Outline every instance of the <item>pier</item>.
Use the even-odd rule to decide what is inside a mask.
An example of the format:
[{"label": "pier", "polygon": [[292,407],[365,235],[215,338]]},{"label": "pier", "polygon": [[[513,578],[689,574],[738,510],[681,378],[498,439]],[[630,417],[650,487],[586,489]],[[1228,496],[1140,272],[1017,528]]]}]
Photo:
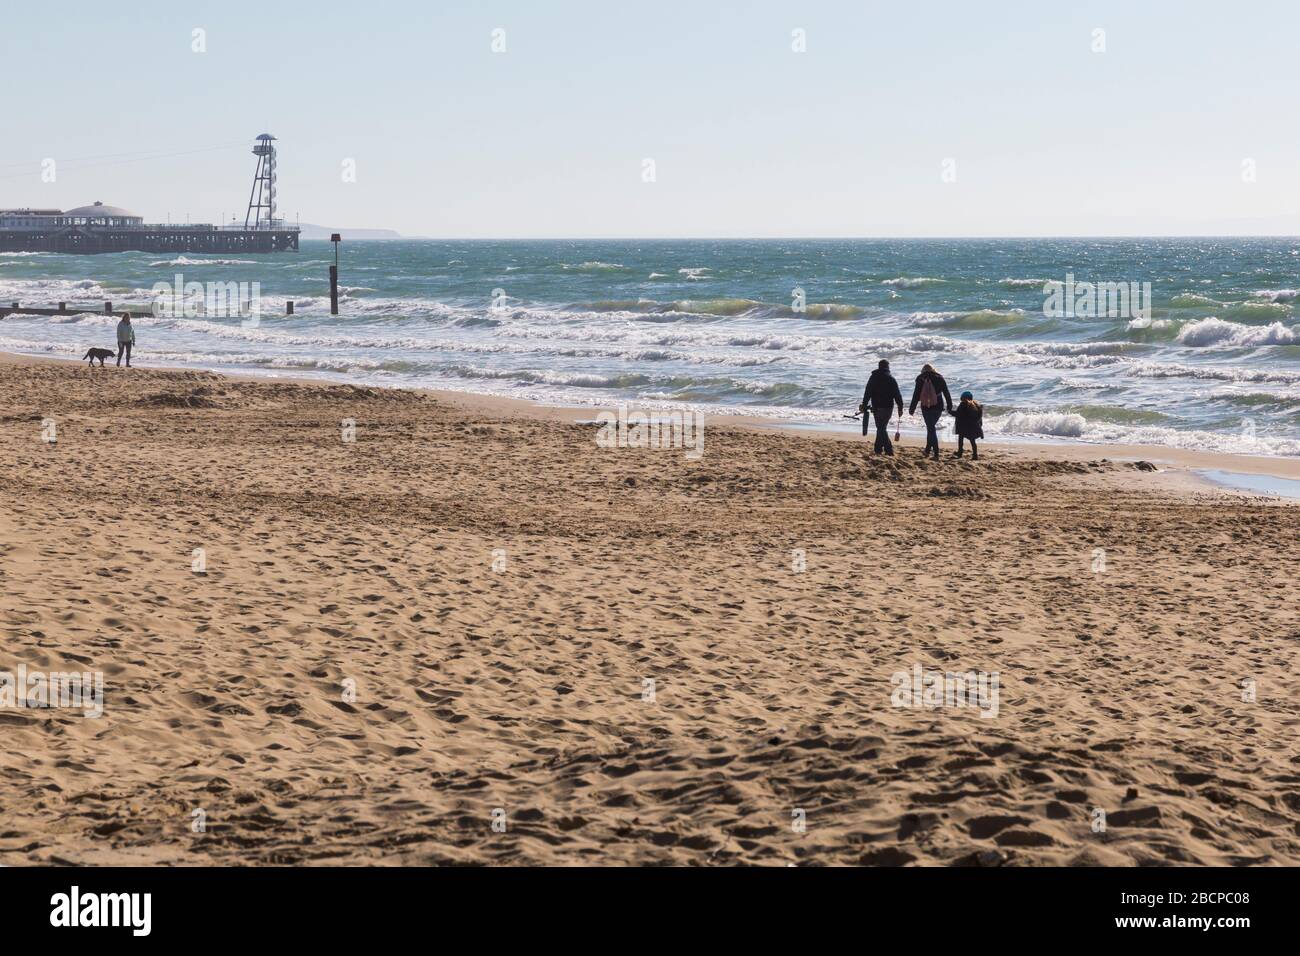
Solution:
[{"label": "pier", "polygon": [[276,158],[275,137],[265,133],[257,136],[252,152],[258,159],[247,211],[242,228],[237,221],[220,226],[209,223],[178,225],[145,223],[142,217],[122,208],[99,202],[67,210],[28,207],[0,210],[0,251],[93,254],[136,251],[160,253],[269,253],[298,251],[300,230],[276,215]]},{"label": "pier", "polygon": [[80,254],[94,254],[134,251],[168,253],[272,253],[299,250],[299,230],[295,228],[275,229],[227,229],[210,225],[176,226],[142,224],[116,227],[68,227],[11,229],[0,225],[0,251],[26,251]]}]

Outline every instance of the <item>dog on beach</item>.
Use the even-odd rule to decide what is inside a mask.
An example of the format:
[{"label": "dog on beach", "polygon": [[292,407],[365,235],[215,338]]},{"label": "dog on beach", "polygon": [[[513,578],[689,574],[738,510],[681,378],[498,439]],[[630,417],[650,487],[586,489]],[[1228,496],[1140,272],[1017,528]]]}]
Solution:
[{"label": "dog on beach", "polygon": [[82,358],[89,360],[88,365],[93,367],[95,359],[99,360],[101,367],[104,367],[104,359],[111,357],[115,357],[117,353],[115,351],[101,348],[90,348]]}]

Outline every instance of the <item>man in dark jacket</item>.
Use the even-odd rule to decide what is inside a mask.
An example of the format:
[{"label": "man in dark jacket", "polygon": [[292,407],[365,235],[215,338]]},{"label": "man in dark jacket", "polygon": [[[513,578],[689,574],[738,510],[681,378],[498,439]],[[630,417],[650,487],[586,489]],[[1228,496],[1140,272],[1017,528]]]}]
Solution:
[{"label": "man in dark jacket", "polygon": [[893,447],[888,434],[888,424],[895,405],[901,418],[903,411],[903,402],[898,384],[894,377],[890,374],[888,361],[881,359],[877,369],[873,371],[866,385],[860,410],[863,415],[863,435],[867,435],[867,415],[869,411],[876,424],[875,454],[894,455]]},{"label": "man in dark jacket", "polygon": [[937,424],[945,408],[949,414],[953,414],[953,403],[945,380],[931,364],[926,364],[916,379],[908,413],[914,416],[919,402],[927,431],[927,441],[924,453],[927,457],[932,450],[935,458],[939,459],[940,451]]}]

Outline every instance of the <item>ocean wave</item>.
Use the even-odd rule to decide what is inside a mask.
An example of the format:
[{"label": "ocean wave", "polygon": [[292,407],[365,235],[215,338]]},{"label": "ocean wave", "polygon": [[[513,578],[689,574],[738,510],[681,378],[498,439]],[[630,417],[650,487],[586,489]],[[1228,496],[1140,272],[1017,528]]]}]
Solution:
[{"label": "ocean wave", "polygon": [[1286,316],[1292,314],[1292,309],[1285,301],[1260,301],[1250,300],[1237,303],[1230,303],[1227,307],[1227,311],[1244,317],[1259,317],[1266,318],[1274,316]]},{"label": "ocean wave", "polygon": [[1170,306],[1184,308],[1207,307],[1217,308],[1223,305],[1221,301],[1199,293],[1178,293],[1169,300]]},{"label": "ocean wave", "polygon": [[734,316],[741,315],[763,305],[753,300],[742,298],[717,298],[705,300],[682,300],[672,303],[671,310],[676,312],[715,316]]},{"label": "ocean wave", "polygon": [[1214,381],[1248,384],[1279,384],[1283,385],[1300,384],[1300,371],[1291,371],[1286,369],[1229,367],[1213,365],[1198,366],[1176,363],[1163,363],[1143,361],[1133,361],[1124,369],[1128,374],[1143,378],[1183,378],[1191,380]]},{"label": "ocean wave", "polygon": [[1178,344],[1194,347],[1219,346],[1256,346],[1293,344],[1297,342],[1297,333],[1278,320],[1264,327],[1246,325],[1222,320],[1215,316],[1189,323],[1181,328],[1175,340]]},{"label": "ocean wave", "polygon": [[1136,318],[1129,321],[1126,326],[1126,330],[1131,331],[1147,330],[1151,331],[1176,330],[1181,326],[1178,320],[1162,319]]},{"label": "ocean wave", "polygon": [[688,299],[667,302],[643,298],[632,300],[599,300],[592,302],[574,304],[568,308],[576,313],[586,312],[605,313],[635,313],[642,316],[650,316],[665,320],[705,317],[712,318],[738,316],[764,307],[764,303],[745,298]]},{"label": "ocean wave", "polygon": [[1270,302],[1275,303],[1284,303],[1294,301],[1300,294],[1300,290],[1292,289],[1282,289],[1278,290],[1258,290],[1251,293],[1252,296],[1266,299]]},{"label": "ocean wave", "polygon": [[109,315],[101,313],[81,312],[69,315],[42,317],[48,323],[54,325],[68,325],[72,324],[107,327],[111,326],[115,327],[120,318],[117,314]]},{"label": "ocean wave", "polygon": [[561,269],[569,271],[586,272],[602,272],[621,271],[628,267],[618,263],[611,263],[593,260],[584,262],[577,264],[561,264]]},{"label": "ocean wave", "polygon": [[560,339],[567,341],[579,337],[585,342],[617,343],[627,347],[717,348],[721,349],[738,348],[840,355],[863,356],[904,352],[923,353],[971,351],[980,347],[979,343],[961,341],[934,334],[921,334],[905,338],[856,338],[805,334],[796,332],[721,330],[698,326],[639,328],[615,328],[584,325],[580,331],[570,327],[538,325],[510,325],[496,331],[499,338],[540,341]]},{"label": "ocean wave", "polygon": [[85,345],[69,343],[49,342],[35,342],[25,339],[9,337],[0,337],[0,351],[31,354],[54,354],[75,355],[84,353],[86,349]]},{"label": "ocean wave", "polygon": [[1147,425],[1162,424],[1173,420],[1173,416],[1153,409],[1116,405],[1094,404],[1065,405],[1058,410],[1062,413],[1081,415],[1086,422],[1134,425]]},{"label": "ocean wave", "polygon": [[[366,349],[420,349],[429,347],[429,342],[408,336],[355,335],[320,332],[313,335],[279,331],[265,317],[255,325],[245,325],[238,321],[220,322],[201,319],[164,316],[140,316],[133,319],[139,338],[147,332],[172,330],[220,339],[288,346]],[[91,313],[81,313],[73,316],[51,317],[42,321],[52,324],[76,324],[101,327],[116,326],[117,316]]]},{"label": "ocean wave", "polygon": [[990,419],[990,423],[999,431],[1015,434],[1046,435],[1077,438],[1082,436],[1087,422],[1083,415],[1075,413],[1050,412],[1032,413],[1014,412],[1001,419]]},{"label": "ocean wave", "polygon": [[910,320],[912,324],[925,327],[940,327],[952,329],[983,330],[1012,326],[1025,321],[1027,315],[1023,309],[1012,309],[1007,311],[981,310],[970,312],[921,312],[913,313]]},{"label": "ocean wave", "polygon": [[1155,445],[1219,453],[1300,456],[1300,440],[1278,436],[1240,431],[1214,432],[1146,424],[1129,424],[1090,420],[1084,416],[1072,413],[1050,411],[1039,413],[1014,412],[1006,416],[987,418],[984,426],[988,435],[1034,438],[1058,438],[1102,444]]},{"label": "ocean wave", "polygon": [[1235,406],[1255,407],[1259,406],[1276,405],[1288,406],[1300,403],[1300,389],[1292,388],[1282,388],[1274,390],[1260,390],[1256,389],[1244,390],[1232,388],[1221,388],[1213,391],[1208,396],[1211,400],[1223,402]]},{"label": "ocean wave", "polygon": [[645,298],[634,300],[604,300],[575,304],[568,307],[576,313],[587,311],[599,313],[635,313],[640,320],[668,322],[703,318],[707,319],[739,317],[832,320],[855,319],[865,315],[863,307],[845,303],[809,303],[797,310],[793,305],[768,303],[746,298],[685,299],[665,302]]},{"label": "ocean wave", "polygon": [[27,298],[29,293],[40,296],[44,302],[54,301],[54,296],[80,293],[101,292],[106,289],[97,280],[86,278],[74,279],[52,278],[37,278],[35,279],[17,279],[0,281],[0,296],[6,299],[13,298]]},{"label": "ocean wave", "polygon": [[730,398],[754,398],[793,400],[818,395],[817,391],[793,382],[753,380],[716,376],[692,376],[682,375],[654,376],[639,372],[624,372],[596,373],[539,369],[504,369],[482,366],[456,364],[440,368],[440,373],[456,377],[563,388],[619,390],[649,389],[638,393],[638,397],[664,401],[714,403]]},{"label": "ocean wave", "polygon": [[440,369],[443,373],[459,377],[482,379],[514,381],[525,383],[584,388],[628,388],[652,383],[651,376],[640,373],[598,374],[522,369],[505,369],[477,366],[454,365]]},{"label": "ocean wave", "polygon": [[1006,351],[1014,354],[1023,353],[1038,356],[1121,356],[1144,349],[1140,343],[1120,342],[1083,342],[1082,343],[1054,342],[1011,344],[1005,346],[989,345],[986,349],[991,353]]},{"label": "ocean wave", "polygon": [[896,277],[886,280],[882,280],[880,284],[886,286],[908,289],[919,288],[931,285],[945,283],[948,281],[940,278],[922,277]]},{"label": "ocean wave", "polygon": [[999,281],[1002,285],[1013,288],[1030,287],[1042,287],[1053,281],[1060,281],[1058,280],[1037,279],[1021,278],[1005,278]]},{"label": "ocean wave", "polygon": [[668,383],[669,388],[644,393],[644,398],[663,401],[715,403],[730,398],[757,398],[795,402],[817,395],[815,391],[791,382],[745,381],[730,379],[700,379],[696,380],[680,380]]},{"label": "ocean wave", "polygon": [[152,267],[199,266],[206,266],[259,265],[257,261],[253,260],[231,259],[192,259],[183,255],[171,260],[158,260],[148,263]]},{"label": "ocean wave", "polygon": [[407,374],[435,368],[433,363],[414,360],[378,359],[354,355],[317,356],[313,355],[271,355],[255,353],[232,353],[173,350],[150,350],[149,357],[152,362],[163,364],[180,364],[227,368],[250,368],[320,371],[343,373],[356,371]]}]

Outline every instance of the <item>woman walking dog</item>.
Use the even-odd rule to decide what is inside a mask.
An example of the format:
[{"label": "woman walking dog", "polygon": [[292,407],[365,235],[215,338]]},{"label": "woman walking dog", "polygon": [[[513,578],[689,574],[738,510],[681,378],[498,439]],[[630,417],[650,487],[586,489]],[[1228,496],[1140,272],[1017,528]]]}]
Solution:
[{"label": "woman walking dog", "polygon": [[121,367],[123,355],[126,359],[126,367],[131,368],[130,356],[132,348],[135,343],[135,335],[134,328],[131,322],[129,313],[123,312],[116,328],[116,338],[118,346],[117,360],[116,365]]}]

